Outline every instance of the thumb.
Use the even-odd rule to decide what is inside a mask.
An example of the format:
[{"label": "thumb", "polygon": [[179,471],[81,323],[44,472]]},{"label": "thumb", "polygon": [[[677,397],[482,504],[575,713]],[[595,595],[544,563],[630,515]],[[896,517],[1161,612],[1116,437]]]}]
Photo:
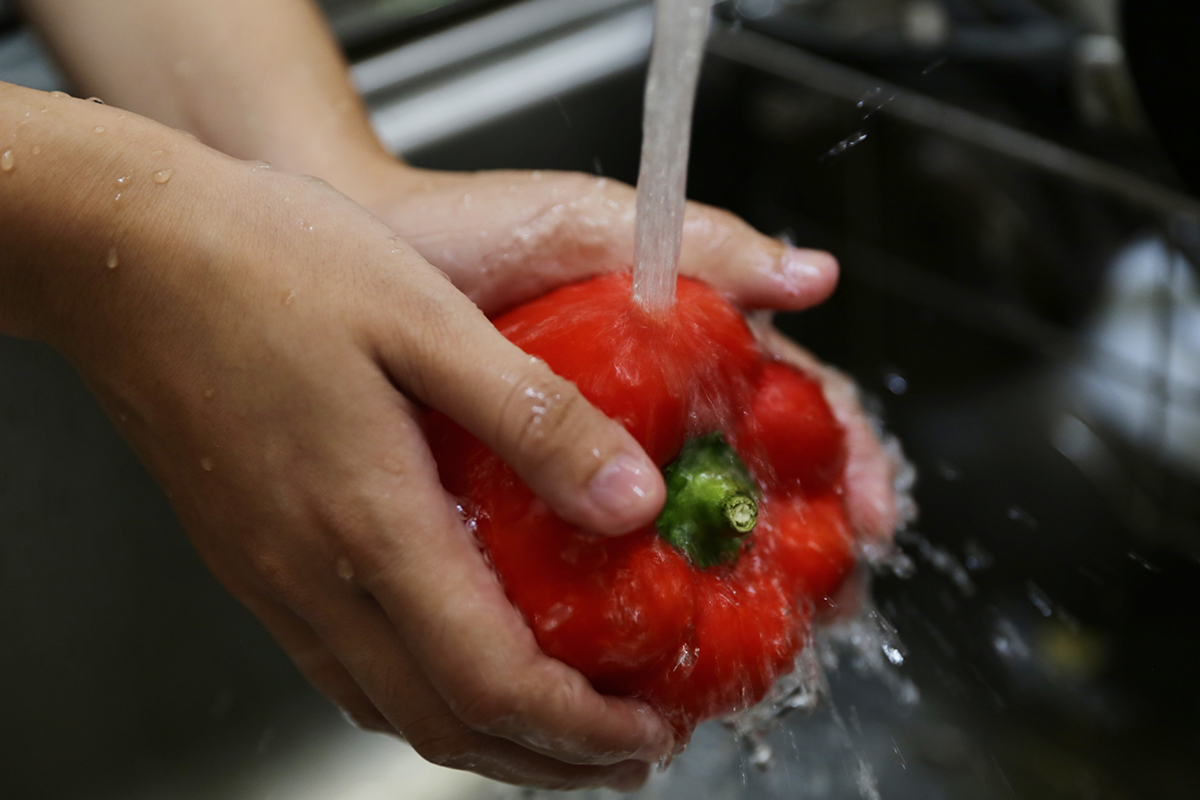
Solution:
[{"label": "thumb", "polygon": [[[555,374],[542,360],[533,358],[505,339],[475,305],[441,278],[429,289],[437,295],[437,303],[415,302],[414,314],[395,314],[392,339],[384,344],[383,360],[394,381],[424,403],[446,414],[494,451],[563,519],[598,535],[621,535],[652,522],[664,503],[665,488],[660,471],[629,432],[591,405],[573,383]],[[438,335],[413,335],[422,329]],[[433,313],[436,319],[420,320],[426,313]]]}]

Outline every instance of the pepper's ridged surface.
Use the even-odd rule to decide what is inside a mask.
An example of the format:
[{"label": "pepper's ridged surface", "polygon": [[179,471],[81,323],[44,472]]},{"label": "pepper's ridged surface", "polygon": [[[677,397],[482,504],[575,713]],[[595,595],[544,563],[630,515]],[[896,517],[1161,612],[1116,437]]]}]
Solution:
[{"label": "pepper's ridged surface", "polygon": [[[680,278],[677,305],[667,318],[651,318],[630,302],[630,276],[617,273],[563,288],[508,312],[494,321],[505,336],[573,382],[592,403],[628,428],[660,466],[672,465],[665,479],[681,484],[656,525],[616,539],[593,537],[559,520],[487,449],[440,414],[428,417],[428,432],[446,489],[463,498],[473,525],[512,602],[523,612],[544,652],[584,672],[600,691],[638,696],[656,705],[684,733],[700,721],[756,703],[779,676],[790,670],[807,634],[811,619],[853,566],[852,539],[842,508],[843,435],[815,381],[761,354],[741,315],[710,288]],[[702,527],[721,534],[687,555],[666,541],[689,539]],[[753,526],[746,534],[729,529],[730,516],[741,527]],[[704,499],[698,504],[677,498],[690,492]],[[702,519],[686,519],[688,506]]]}]

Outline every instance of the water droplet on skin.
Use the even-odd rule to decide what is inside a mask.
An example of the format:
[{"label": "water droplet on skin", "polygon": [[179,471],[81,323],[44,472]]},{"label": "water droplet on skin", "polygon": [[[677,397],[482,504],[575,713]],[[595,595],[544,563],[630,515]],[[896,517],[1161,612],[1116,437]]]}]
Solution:
[{"label": "water droplet on skin", "polygon": [[207,399],[211,399],[214,394],[214,388],[208,388],[203,392],[203,396]]},{"label": "water droplet on skin", "polygon": [[154,183],[161,185],[167,183],[173,175],[173,169],[167,168],[158,171],[154,173],[153,178]]},{"label": "water droplet on skin", "polygon": [[127,175],[118,178],[115,182],[120,186],[124,186],[129,181],[131,176]]},{"label": "water droplet on skin", "polygon": [[34,146],[33,146],[31,151],[34,156],[39,155],[41,152],[41,147],[36,145]]},{"label": "water droplet on skin", "polygon": [[114,246],[109,249],[106,259],[106,267],[109,269],[115,269],[118,265],[118,253],[116,247]]},{"label": "water droplet on skin", "polygon": [[97,134],[101,134],[105,132],[105,127],[101,125],[98,125],[93,128],[93,132]]},{"label": "water droplet on skin", "polygon": [[121,199],[123,195],[123,192],[119,192],[114,195],[113,201],[114,203],[118,203]]},{"label": "water droplet on skin", "polygon": [[56,99],[61,99],[70,97],[65,92],[59,91],[54,91],[50,93],[50,96]]},{"label": "water droplet on skin", "polygon": [[0,171],[9,172],[15,167],[15,155],[12,149],[8,149],[0,153]]},{"label": "water droplet on skin", "polygon": [[342,557],[337,560],[336,565],[336,573],[341,580],[350,581],[355,577],[355,571],[348,559]]},{"label": "water droplet on skin", "polygon": [[200,458],[200,464],[203,470],[210,473],[213,469],[213,462],[211,458],[205,457]]},{"label": "water droplet on skin", "polygon": [[152,157],[161,157],[166,152],[162,149],[157,149],[151,152]]},{"label": "water droplet on skin", "polygon": [[289,307],[293,305],[295,301],[296,297],[294,290],[288,290],[283,296],[282,302],[285,307]]}]

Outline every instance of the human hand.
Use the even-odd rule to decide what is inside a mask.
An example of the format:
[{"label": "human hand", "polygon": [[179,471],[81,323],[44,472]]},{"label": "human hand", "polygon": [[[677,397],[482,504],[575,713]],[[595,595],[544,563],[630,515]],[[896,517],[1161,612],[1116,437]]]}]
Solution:
[{"label": "human hand", "polygon": [[[45,291],[63,299],[54,321],[26,329],[68,353],[116,423],[167,491],[194,545],[219,580],[259,617],[313,683],[366,727],[401,733],[429,760],[516,783],[561,788],[608,784],[630,788],[674,745],[669,729],[652,710],[633,700],[600,696],[579,673],[541,654],[527,626],[508,602],[440,484],[419,425],[424,406],[441,409],[501,453],[559,514],[599,533],[619,533],[650,521],[662,500],[661,478],[624,430],[582,402],[576,390],[500,337],[478,309],[375,218],[322,184],[227,159],[179,135],[166,142],[138,140],[95,169],[97,190],[80,205],[120,214],[120,225],[87,223],[53,259],[73,259],[81,268]],[[110,148],[143,122],[97,106],[78,127],[104,126]],[[25,170],[17,178],[52,180],[55,173]],[[114,206],[111,185],[123,195]]]},{"label": "human hand", "polygon": [[[346,180],[360,199],[488,313],[494,313],[566,284],[606,271],[628,269],[633,259],[635,196],[631,186],[578,173],[502,171],[471,173],[446,173],[415,169],[396,163],[384,163],[357,181]],[[833,291],[838,273],[836,261],[827,253],[790,247],[758,232],[729,212],[690,202],[686,215],[680,271],[705,281],[744,309],[800,310],[820,303]],[[847,442],[846,501],[850,523],[868,544],[887,544],[901,519],[891,481],[895,467],[859,403],[857,389],[848,377],[819,361],[768,325],[754,324],[765,349],[820,380],[834,412],[845,429]]]},{"label": "human hand", "polygon": [[893,456],[882,446],[875,428],[867,417],[860,402],[858,388],[852,379],[838,370],[822,362],[785,336],[766,320],[752,320],[752,327],[762,347],[777,358],[816,378],[821,384],[831,409],[845,431],[847,458],[844,474],[846,491],[845,504],[848,521],[868,552],[885,552],[904,515],[893,487],[899,453]]}]

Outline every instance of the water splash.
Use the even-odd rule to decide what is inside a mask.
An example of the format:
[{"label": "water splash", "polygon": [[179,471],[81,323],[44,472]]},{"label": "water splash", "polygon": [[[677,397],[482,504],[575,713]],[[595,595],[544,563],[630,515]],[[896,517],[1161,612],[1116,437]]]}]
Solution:
[{"label": "water splash", "polygon": [[905,530],[898,533],[896,539],[901,544],[913,547],[923,562],[927,563],[937,571],[949,577],[957,589],[965,596],[969,597],[975,594],[976,588],[967,568],[959,558],[945,548],[934,544],[918,532]]},{"label": "water splash", "polygon": [[820,160],[825,161],[838,157],[867,140],[868,136],[867,127],[876,115],[895,99],[895,94],[885,95],[882,87],[877,87],[863,94],[855,105],[862,112],[858,130],[841,140],[822,156]]}]

